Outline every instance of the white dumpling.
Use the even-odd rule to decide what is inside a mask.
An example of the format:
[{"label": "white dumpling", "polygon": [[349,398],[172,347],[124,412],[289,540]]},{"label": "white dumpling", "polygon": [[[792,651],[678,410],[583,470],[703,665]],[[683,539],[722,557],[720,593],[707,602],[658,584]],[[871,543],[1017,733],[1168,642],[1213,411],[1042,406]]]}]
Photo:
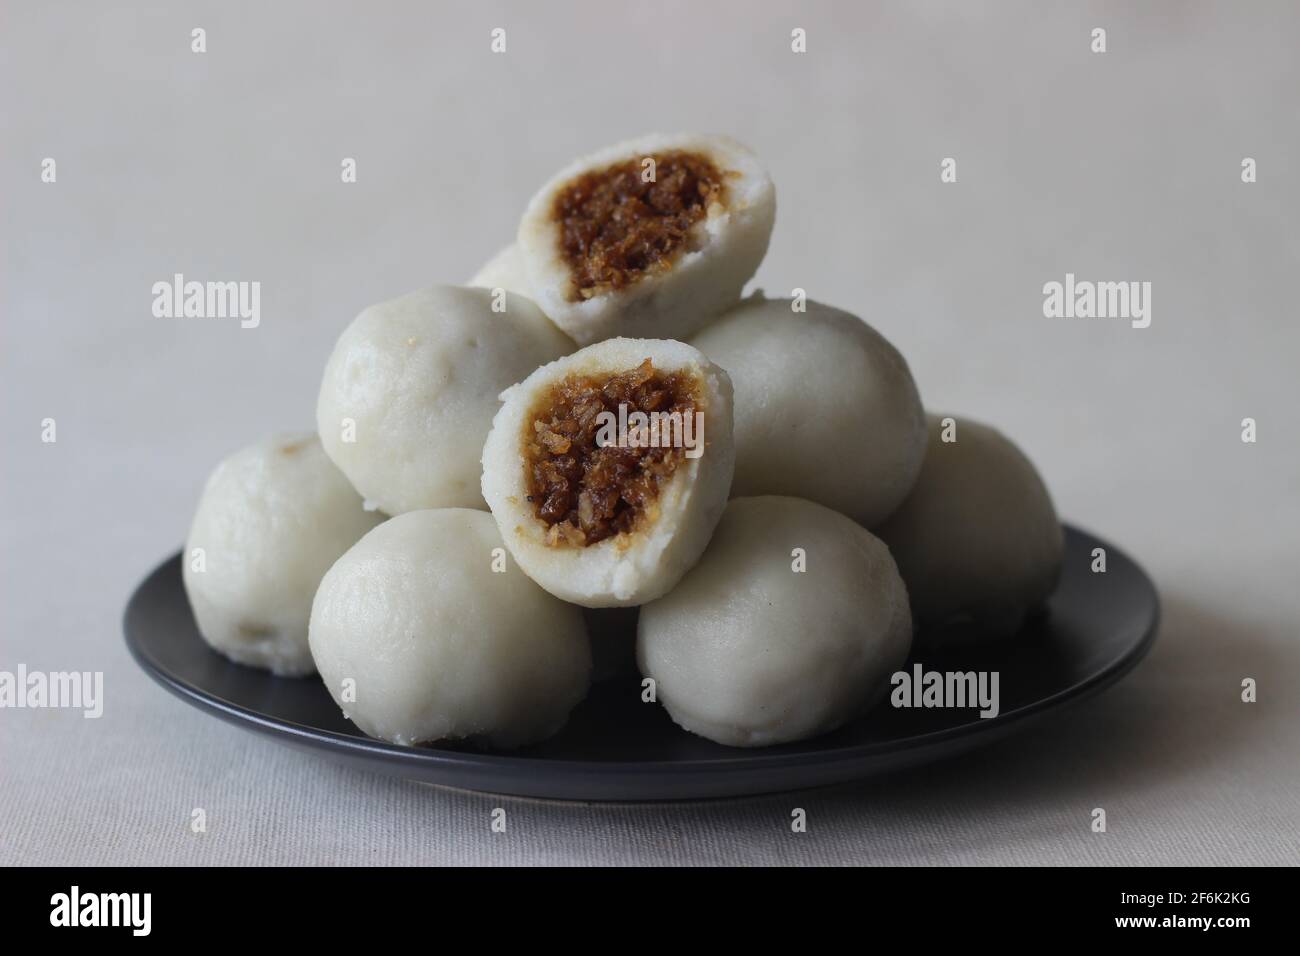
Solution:
[{"label": "white dumpling", "polygon": [[787,495],[814,500],[873,528],[900,504],[918,475],[925,448],[925,419],[918,392],[905,360],[893,346],[865,322],[850,313],[809,300],[803,313],[793,312],[791,299],[768,299],[755,294],[690,341],[729,373],[735,388],[736,473],[732,496]]},{"label": "white dumpling", "polygon": [[516,242],[512,243],[500,251],[490,260],[468,281],[467,285],[471,287],[494,289],[500,288],[526,296],[529,295],[525,267]]},{"label": "white dumpling", "polygon": [[[731,384],[726,374],[697,350],[677,341],[619,339],[597,343],[541,368],[505,392],[483,452],[482,490],[507,546],[525,572],[553,595],[587,607],[633,606],[655,598],[669,590],[702,553],[726,503],[733,473]],[[658,429],[658,446],[645,452],[596,443],[618,436],[602,431],[604,414],[615,417],[623,405],[629,414],[663,401],[661,409],[690,408]],[[628,393],[630,403],[608,397],[630,377],[645,384]]]},{"label": "white dumpling", "polygon": [[770,177],[750,150],[726,137],[680,134],[648,136],[608,147],[573,163],[540,189],[528,206],[516,238],[530,293],[544,311],[581,346],[612,337],[685,338],[736,302],[766,253],[775,217],[775,191]]},{"label": "white dumpling", "polygon": [[206,482],[188,535],[183,561],[183,582],[201,634],[214,649],[241,664],[263,668],[281,675],[302,675],[314,671],[307,640],[308,619],[317,584],[332,563],[385,516],[364,510],[362,500],[324,452],[316,434],[275,437],[243,449],[221,462]]},{"label": "white dumpling", "polygon": [[[918,480],[904,503],[877,531],[891,549],[910,591],[914,615],[925,639],[939,642],[941,626],[969,623],[987,635],[1007,635],[1018,630],[1026,613],[1047,599],[1057,581],[1063,557],[1063,531],[1048,492],[1036,469],[1020,449],[994,428],[963,418],[953,418],[946,433],[956,440],[945,442],[944,418],[930,416],[928,451]],[[950,636],[975,636],[954,628]]]},{"label": "white dumpling", "polygon": [[479,488],[479,455],[496,410],[498,393],[543,364],[572,351],[574,346],[526,297],[506,292],[503,311],[493,311],[493,295],[486,289],[436,286],[366,309],[343,331],[326,366],[317,404],[317,424],[326,451],[367,501],[389,514],[438,507],[484,507]]},{"label": "white dumpling", "polygon": [[[682,728],[723,744],[748,748],[802,740],[838,728],[884,696],[892,674],[902,666],[910,649],[911,625],[906,590],[886,546],[857,523],[825,507],[801,499],[767,496],[731,500],[703,558],[668,595],[641,608],[638,624],[638,661],[642,674],[655,680],[657,698]],[[802,556],[804,571],[795,570]]]},{"label": "white dumpling", "polygon": [[347,716],[369,736],[405,745],[467,738],[508,749],[541,740],[557,732],[587,692],[592,661],[581,611],[550,596],[514,567],[504,554],[498,532],[488,513],[465,508],[408,512],[375,529],[338,560],[322,580],[312,608],[309,644],[326,687]]}]

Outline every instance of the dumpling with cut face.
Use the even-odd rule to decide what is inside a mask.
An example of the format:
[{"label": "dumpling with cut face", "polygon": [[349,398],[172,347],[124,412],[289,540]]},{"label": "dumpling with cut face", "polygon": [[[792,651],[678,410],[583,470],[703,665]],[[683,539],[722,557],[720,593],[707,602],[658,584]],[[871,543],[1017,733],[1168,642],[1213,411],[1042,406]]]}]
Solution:
[{"label": "dumpling with cut face", "polygon": [[325,453],[316,434],[277,436],[240,450],[220,463],[206,482],[188,535],[183,562],[183,582],[202,637],[217,651],[239,663],[286,675],[306,675],[314,670],[307,642],[308,617],[318,583],[333,562],[386,516],[364,510],[362,500]]},{"label": "dumpling with cut face", "polygon": [[482,490],[507,546],[525,572],[553,595],[587,607],[625,607],[641,604],[665,593],[700,556],[728,498],[733,470],[731,386],[727,374],[693,348],[680,342],[619,338],[595,344],[541,368],[506,391],[483,450]]},{"label": "dumpling with cut face", "polygon": [[775,191],[770,177],[751,151],[727,137],[679,134],[649,136],[608,147],[573,163],[544,185],[531,201],[518,229],[517,246],[530,295],[553,321],[581,346],[612,337],[685,338],[736,302],[765,255],[775,217]]}]

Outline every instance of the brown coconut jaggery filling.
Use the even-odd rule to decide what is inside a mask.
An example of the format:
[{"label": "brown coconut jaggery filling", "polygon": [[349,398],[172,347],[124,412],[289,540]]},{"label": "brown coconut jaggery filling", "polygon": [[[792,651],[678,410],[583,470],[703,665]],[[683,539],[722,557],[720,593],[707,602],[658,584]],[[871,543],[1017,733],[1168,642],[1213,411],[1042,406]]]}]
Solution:
[{"label": "brown coconut jaggery filling", "polygon": [[[571,272],[570,301],[579,301],[628,286],[649,273],[666,270],[689,245],[693,227],[706,216],[710,205],[726,202],[726,180],[737,174],[722,171],[703,153],[684,150],[671,150],[630,159],[599,170],[589,171],[570,181],[555,198],[551,213],[559,228],[560,247]],[[643,181],[646,158],[654,159],[654,182]]]},{"label": "brown coconut jaggery filling", "polygon": [[623,447],[599,444],[602,411],[619,416],[619,405],[627,405],[626,414],[662,412],[693,416],[701,405],[697,380],[687,372],[662,373],[648,357],[638,368],[603,376],[570,375],[552,386],[535,404],[523,435],[528,497],[537,518],[548,526],[548,545],[586,546],[635,529],[646,516],[652,514],[661,490],[682,463],[686,449],[679,447]]}]

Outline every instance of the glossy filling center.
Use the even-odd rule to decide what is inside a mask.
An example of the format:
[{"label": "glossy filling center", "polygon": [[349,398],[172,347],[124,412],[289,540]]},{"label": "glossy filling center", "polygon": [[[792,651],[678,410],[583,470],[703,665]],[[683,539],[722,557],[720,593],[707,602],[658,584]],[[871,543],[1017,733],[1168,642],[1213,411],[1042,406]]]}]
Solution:
[{"label": "glossy filling center", "polygon": [[[571,272],[570,301],[580,301],[628,286],[650,272],[667,270],[678,256],[689,247],[693,227],[705,217],[711,204],[725,202],[726,174],[702,153],[673,150],[627,160],[602,169],[587,172],[570,181],[556,196],[552,212],[559,229],[561,250]],[[646,159],[653,160],[653,181],[646,181],[651,171]]]},{"label": "glossy filling center", "polygon": [[538,399],[526,421],[523,445],[526,462],[528,500],[537,518],[548,526],[547,544],[583,547],[636,529],[654,512],[659,493],[685,459],[685,448],[662,443],[642,448],[610,441],[609,422],[620,419],[620,405],[628,417],[635,412],[694,416],[700,405],[696,378],[685,372],[662,373],[648,357],[638,368],[603,376],[571,375],[554,384]]}]

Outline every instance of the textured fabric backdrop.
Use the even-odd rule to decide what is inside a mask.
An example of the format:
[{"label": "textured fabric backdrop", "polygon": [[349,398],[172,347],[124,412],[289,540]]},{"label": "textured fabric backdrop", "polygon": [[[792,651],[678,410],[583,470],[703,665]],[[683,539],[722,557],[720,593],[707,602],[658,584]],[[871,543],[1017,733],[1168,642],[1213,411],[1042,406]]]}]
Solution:
[{"label": "textured fabric backdrop", "polygon": [[[1280,863],[1297,861],[1300,759],[1297,646],[1300,491],[1297,409],[1300,121],[1300,8],[1291,3],[1004,4],[544,3],[5,3],[0,34],[4,273],[0,288],[3,579],[0,583],[0,669],[103,670],[107,703],[99,721],[61,710],[0,710],[0,863],[148,863]],[[436,281],[461,281],[509,239],[530,192],[573,155],[646,130],[726,131],[757,148],[778,182],[779,222],[757,284],[778,293],[794,288],[864,314],[908,356],[927,405],[996,422],[1038,462],[1065,517],[1114,539],[1145,564],[1160,585],[1166,615],[1155,651],[1127,680],[1058,720],[969,758],[858,786],[758,799],[652,806],[552,804],[446,791],[354,771],[250,735],[187,707],[145,678],[123,648],[119,614],[134,583],[182,540],[203,478],[222,455],[268,432],[311,425],[320,370],[337,333],[363,306]],[[173,274],[262,282],[262,324],[152,318],[150,285]],[[1042,285],[1069,272],[1084,278],[1152,281],[1152,324],[1043,318]],[[340,183],[341,158],[357,159],[358,183]],[[1244,676],[1258,679],[1258,703],[1239,701]],[[507,833],[490,832],[490,811],[508,807]],[[489,31],[507,28],[507,53],[491,54]],[[942,158],[957,159],[958,182],[939,183]],[[1108,833],[1089,832],[1095,806],[1108,809]],[[794,806],[808,811],[808,833],[789,832]],[[1258,419],[1258,443],[1240,441],[1242,418]],[[1092,28],[1107,29],[1107,53],[1090,52]],[[40,442],[43,418],[56,418],[58,443]],[[790,52],[793,28],[807,30],[807,54]],[[1242,158],[1257,160],[1258,182],[1241,182]],[[207,833],[190,832],[193,808],[206,809]],[[207,53],[190,52],[194,27],[206,29]],[[57,183],[40,182],[44,158],[57,160]]]}]

